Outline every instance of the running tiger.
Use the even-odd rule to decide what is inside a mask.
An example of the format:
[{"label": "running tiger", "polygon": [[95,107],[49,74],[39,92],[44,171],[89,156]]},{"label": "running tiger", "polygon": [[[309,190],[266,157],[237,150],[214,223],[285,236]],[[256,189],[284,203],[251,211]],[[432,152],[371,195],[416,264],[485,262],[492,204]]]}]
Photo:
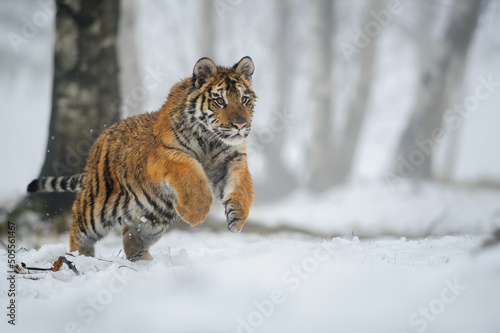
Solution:
[{"label": "running tiger", "polygon": [[171,222],[179,218],[193,226],[203,222],[209,211],[212,201],[212,194],[223,202],[229,230],[235,232],[240,231],[246,221],[254,195],[252,180],[247,167],[246,138],[250,133],[256,95],[251,86],[254,64],[250,57],[244,57],[237,64],[230,68],[218,66],[209,58],[202,58],[195,64],[192,77],[186,78],[173,86],[166,101],[159,111],[128,118],[116,123],[100,135],[92,147],[83,173],[69,177],[50,177],[33,180],[28,187],[28,192],[74,191],[78,193],[72,208],[73,215],[70,234],[70,250],[89,256],[94,256],[94,244],[108,233],[117,222],[122,226],[124,252],[129,260],[151,260],[149,248],[166,230]]}]

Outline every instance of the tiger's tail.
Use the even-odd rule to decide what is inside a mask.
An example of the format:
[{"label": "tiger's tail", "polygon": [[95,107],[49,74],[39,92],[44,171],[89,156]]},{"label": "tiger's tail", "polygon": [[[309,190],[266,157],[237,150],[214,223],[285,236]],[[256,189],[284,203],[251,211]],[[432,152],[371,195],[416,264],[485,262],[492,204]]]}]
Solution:
[{"label": "tiger's tail", "polygon": [[34,180],[28,185],[27,190],[28,193],[51,192],[79,192],[81,189],[84,177],[84,173],[66,177],[49,177],[39,178]]}]

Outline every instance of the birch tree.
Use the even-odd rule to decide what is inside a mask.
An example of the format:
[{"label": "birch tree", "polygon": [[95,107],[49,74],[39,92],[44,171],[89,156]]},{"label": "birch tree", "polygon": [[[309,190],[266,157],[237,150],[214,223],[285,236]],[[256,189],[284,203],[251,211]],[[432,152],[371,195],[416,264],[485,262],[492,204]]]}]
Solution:
[{"label": "birch tree", "polygon": [[312,137],[308,153],[308,168],[310,173],[309,182],[309,187],[314,190],[323,190],[333,185],[336,171],[335,166],[333,124],[332,118],[333,110],[334,80],[332,71],[333,65],[332,37],[334,33],[334,1],[330,0],[322,0],[316,2],[316,7],[318,20],[316,22],[316,35],[318,39],[316,43],[315,54],[315,69],[314,73],[315,79],[314,93],[315,107],[312,115],[313,119],[312,128]]},{"label": "birch tree", "polygon": [[348,106],[347,121],[343,131],[341,143],[337,146],[334,171],[334,184],[341,184],[345,182],[350,175],[353,168],[354,159],[358,148],[361,132],[368,109],[368,105],[371,93],[374,76],[374,67],[376,62],[379,40],[384,28],[384,24],[377,22],[372,15],[373,12],[380,13],[385,8],[386,0],[372,0],[370,7],[366,14],[365,25],[364,23],[365,30],[372,26],[377,29],[372,32],[368,43],[361,51],[359,56],[360,66],[359,73],[355,85],[355,89],[352,95]]},{"label": "birch tree", "polygon": [[118,52],[118,58],[120,67],[119,80],[121,84],[121,96],[122,116],[123,118],[139,114],[145,112],[143,105],[146,97],[146,90],[143,86],[139,69],[138,48],[136,34],[136,24],[137,0],[122,0],[121,2],[117,44]]},{"label": "birch tree", "polygon": [[216,28],[214,18],[214,11],[215,13],[214,2],[211,0],[205,0],[200,2],[200,32],[199,30],[201,52],[203,57],[208,57],[213,59],[215,55],[214,53],[215,33]]},{"label": "birch tree", "polygon": [[456,88],[461,87],[469,47],[476,28],[481,4],[481,0],[469,0],[451,6],[450,17],[443,38],[434,44],[432,49],[427,50],[429,54],[421,69],[418,88],[411,117],[402,135],[396,153],[394,173],[391,177],[408,178],[419,180],[433,179],[432,164],[435,145],[443,139],[443,117],[449,106]]},{"label": "birch tree", "polygon": [[[39,176],[61,176],[81,173],[85,165],[85,161],[93,142],[103,130],[119,119],[119,93],[117,56],[116,45],[119,10],[119,0],[102,1],[96,0],[72,0],[74,1],[57,2],[55,50],[54,55],[54,73],[51,114],[46,157]],[[70,211],[75,195],[64,193],[35,194],[28,199],[40,211],[51,217]]]},{"label": "birch tree", "polygon": [[[277,72],[279,87],[276,98],[276,103],[277,107],[273,116],[278,119],[280,111],[285,113],[290,95],[290,82],[293,76],[292,67],[293,58],[290,54],[292,39],[292,22],[291,17],[293,4],[289,1],[276,0],[278,27],[276,34],[276,46],[278,63]],[[296,179],[287,168],[283,162],[282,153],[286,140],[287,128],[283,128],[279,131],[274,131],[272,141],[265,145],[263,151],[266,157],[267,166],[266,171],[266,184],[255,184],[261,200],[273,200],[281,198],[299,185]]]}]

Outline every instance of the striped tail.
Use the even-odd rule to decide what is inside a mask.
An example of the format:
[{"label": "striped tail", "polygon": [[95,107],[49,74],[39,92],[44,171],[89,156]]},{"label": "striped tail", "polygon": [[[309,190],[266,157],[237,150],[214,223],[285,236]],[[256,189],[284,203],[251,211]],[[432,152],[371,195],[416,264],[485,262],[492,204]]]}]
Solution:
[{"label": "striped tail", "polygon": [[27,190],[29,193],[48,192],[80,192],[84,176],[83,172],[82,174],[79,174],[67,177],[50,177],[35,179],[28,185]]}]

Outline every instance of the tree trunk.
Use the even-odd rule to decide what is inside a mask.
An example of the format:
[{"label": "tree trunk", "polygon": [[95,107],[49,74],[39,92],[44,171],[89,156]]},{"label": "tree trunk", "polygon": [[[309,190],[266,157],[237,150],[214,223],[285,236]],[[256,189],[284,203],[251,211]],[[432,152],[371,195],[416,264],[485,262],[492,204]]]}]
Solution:
[{"label": "tree trunk", "polygon": [[[51,115],[46,158],[39,176],[60,176],[82,173],[91,145],[100,133],[119,119],[119,93],[116,45],[119,11],[119,4],[118,0],[104,1],[76,0],[57,3],[54,77]],[[69,211],[75,195],[63,193],[37,194],[30,199],[34,201],[41,200],[46,201],[46,206],[42,208],[44,215],[53,216]]]},{"label": "tree trunk", "polygon": [[[290,192],[298,186],[297,180],[287,168],[283,162],[282,152],[285,144],[287,131],[287,124],[280,122],[279,126],[273,128],[272,139],[269,143],[263,146],[263,151],[266,157],[266,180],[265,184],[256,184],[257,192],[259,193],[258,200],[270,201],[279,199]],[[277,92],[277,107],[271,118],[281,120],[283,114],[287,113],[289,94],[289,84],[291,77],[292,66],[291,64],[292,58],[289,51],[292,36],[291,31],[291,3],[288,1],[277,0],[276,3],[279,23],[276,35],[277,55],[278,62],[277,73],[279,80],[279,88]]]},{"label": "tree trunk", "polygon": [[[378,43],[383,28],[381,25],[379,33],[372,37],[368,45],[361,50],[360,59],[360,67],[355,90],[351,97],[348,107],[347,121],[342,136],[341,143],[336,146],[335,162],[332,184],[341,184],[348,180],[353,167],[354,158],[356,153],[364,120],[366,115],[372,87],[374,68]],[[378,12],[383,9],[386,1],[382,0],[373,0],[370,8],[370,12]],[[365,22],[369,22],[375,20],[368,12]]]},{"label": "tree trunk", "polygon": [[212,58],[215,56],[214,51],[215,36],[214,7],[214,1],[205,0],[200,2],[200,25],[199,23],[200,32],[199,33],[202,56]]},{"label": "tree trunk", "polygon": [[310,174],[308,185],[312,190],[319,191],[329,188],[334,184],[335,168],[335,158],[334,154],[335,148],[334,141],[332,116],[333,112],[332,97],[334,93],[334,82],[332,72],[333,64],[332,37],[334,33],[334,0],[322,0],[317,2],[317,25],[316,34],[319,40],[316,42],[315,59],[315,107],[313,115],[312,134],[311,144],[309,145],[308,167]]},{"label": "tree trunk", "polygon": [[144,113],[144,101],[147,96],[147,92],[143,85],[141,78],[139,66],[138,53],[136,35],[136,26],[137,0],[123,0],[121,3],[121,9],[119,22],[117,46],[120,70],[121,96],[121,116],[124,118],[139,114]]},{"label": "tree trunk", "polygon": [[460,138],[459,128],[450,132],[447,139],[446,149],[444,153],[443,164],[440,171],[441,176],[437,178],[441,181],[449,183],[454,181],[454,175],[455,167],[458,155],[458,145]]},{"label": "tree trunk", "polygon": [[427,51],[432,52],[421,71],[417,96],[411,118],[401,138],[396,155],[395,175],[390,178],[409,178],[417,180],[433,179],[432,164],[432,158],[436,142],[441,140],[443,115],[450,105],[454,93],[461,83],[465,67],[467,54],[477,23],[481,0],[471,0],[453,6],[450,19],[443,40],[434,44],[434,48]]}]

